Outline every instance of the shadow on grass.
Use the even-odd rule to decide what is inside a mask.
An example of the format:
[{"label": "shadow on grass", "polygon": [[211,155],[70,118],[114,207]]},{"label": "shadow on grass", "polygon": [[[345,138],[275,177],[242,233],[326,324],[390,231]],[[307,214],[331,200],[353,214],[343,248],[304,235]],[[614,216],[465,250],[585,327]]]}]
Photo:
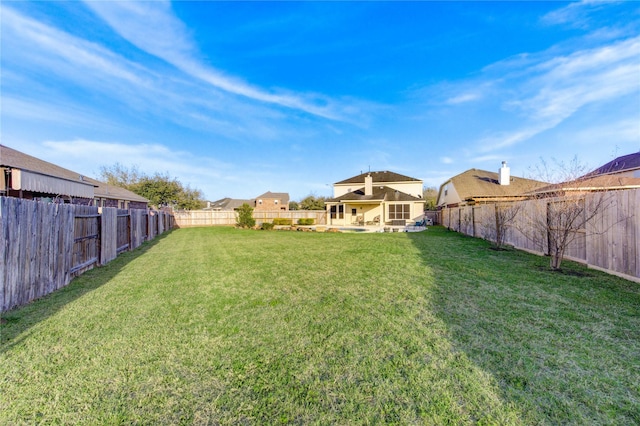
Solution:
[{"label": "shadow on grass", "polygon": [[132,251],[123,253],[106,265],[94,268],[73,279],[68,285],[39,299],[33,301],[26,305],[1,313],[0,338],[0,354],[8,351],[21,340],[16,338],[40,322],[54,315],[68,304],[101,287],[113,278],[130,262],[143,255],[169,235],[174,230],[170,230],[143,244]]},{"label": "shadow on grass", "polygon": [[638,397],[640,334],[637,320],[640,316],[640,285],[566,260],[560,273],[549,269],[548,259],[517,250],[495,251],[488,242],[439,227],[434,227],[422,233],[409,234],[413,244],[419,249],[425,264],[433,270],[436,285],[433,297],[433,311],[446,324],[451,345],[489,375],[500,390],[503,402],[520,408],[523,423],[632,424],[640,420],[640,409],[634,402]]}]

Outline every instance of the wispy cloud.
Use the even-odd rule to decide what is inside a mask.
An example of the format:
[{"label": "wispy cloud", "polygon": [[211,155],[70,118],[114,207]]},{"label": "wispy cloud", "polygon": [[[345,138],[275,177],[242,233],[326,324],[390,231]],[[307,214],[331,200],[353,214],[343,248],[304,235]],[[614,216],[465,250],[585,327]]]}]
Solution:
[{"label": "wispy cloud", "polygon": [[127,167],[137,167],[141,171],[148,174],[161,173],[167,173],[192,187],[204,190],[211,189],[212,182],[222,182],[226,180],[232,180],[235,175],[241,176],[240,170],[235,170],[233,166],[218,159],[206,156],[198,156],[192,153],[173,149],[165,145],[156,143],[146,143],[130,144],[80,139],[72,140],[44,141],[40,149],[47,159],[69,169],[98,178],[101,167],[109,167],[117,163],[122,164]]},{"label": "wispy cloud", "polygon": [[[594,48],[581,50],[569,54],[548,57],[544,54],[534,57],[528,57],[529,65],[524,72],[520,67],[520,60],[512,75],[507,71],[501,84],[512,86],[501,102],[506,111],[517,114],[521,123],[516,130],[497,132],[480,140],[483,152],[487,152],[521,143],[543,132],[554,128],[564,122],[586,106],[594,104],[602,104],[640,91],[640,36]],[[504,63],[501,69],[505,71]]]},{"label": "wispy cloud", "polygon": [[[291,121],[295,118],[273,105],[230,94],[222,88],[195,78],[186,78],[180,71],[158,67],[152,69],[139,62],[135,62],[97,43],[76,37],[62,30],[35,20],[14,9],[2,4],[3,56],[11,59],[11,63],[6,63],[3,70],[4,83],[11,81],[16,84],[4,84],[3,103],[3,116],[24,117],[38,115],[49,122],[55,117],[75,126],[99,126],[110,121],[105,115],[117,114],[118,110],[112,107],[107,111],[97,112],[93,102],[85,102],[78,90],[82,90],[96,99],[110,98],[128,115],[135,113],[144,121],[159,117],[163,123],[172,122],[180,126],[210,132],[228,140],[245,141],[272,140],[295,131]],[[156,5],[128,2],[118,3],[117,8],[129,10],[136,16],[148,10],[156,20],[142,19],[152,25],[154,34],[138,35],[152,52],[167,50],[175,60],[196,65],[190,42],[177,36],[186,31],[180,23],[162,10],[168,7],[162,3]],[[374,106],[354,101],[339,104],[334,102],[331,108],[352,120],[367,123],[364,111]],[[38,73],[46,73],[48,78],[54,77],[60,80],[59,86],[40,86]],[[28,94],[21,91],[14,93],[12,87],[30,86]],[[175,39],[164,35],[174,32]],[[28,73],[21,72],[22,68],[29,69]],[[142,31],[141,26],[133,26],[138,30]],[[154,16],[154,8],[160,9]]]},{"label": "wispy cloud", "polygon": [[143,2],[102,2],[88,1],[84,3],[89,7],[125,39],[140,49],[165,61],[186,73],[226,92],[258,101],[303,111],[314,115],[334,120],[349,121],[348,109],[332,99],[321,94],[304,94],[263,89],[250,84],[237,77],[230,76],[201,60],[195,43],[190,36],[187,27],[173,13],[170,2],[165,1]]},{"label": "wispy cloud", "polygon": [[269,190],[276,191],[292,191],[299,196],[306,194],[314,186],[323,194],[329,189],[326,185],[313,180],[303,172],[291,170],[291,177],[283,182],[282,169],[269,162],[262,162],[254,167],[226,162],[208,155],[200,155],[157,143],[139,143],[135,144],[82,139],[50,140],[39,144],[27,143],[17,148],[84,175],[98,178],[102,167],[109,167],[117,163],[129,168],[134,166],[146,174],[167,173],[185,185],[202,190],[206,198],[213,194],[238,198],[251,198]]},{"label": "wispy cloud", "polygon": [[92,78],[95,86],[97,77],[108,76],[129,82],[136,85],[144,85],[144,80],[139,76],[145,74],[135,63],[128,61],[97,44],[73,36],[65,32],[44,24],[20,14],[9,7],[3,5],[2,10],[3,35],[12,42],[5,44],[4,48],[35,65],[39,65],[48,71],[64,75],[72,75],[79,78]]},{"label": "wispy cloud", "polygon": [[463,93],[448,99],[446,102],[447,104],[454,105],[470,102],[474,101],[480,98],[480,95],[477,93]]},{"label": "wispy cloud", "polygon": [[583,1],[573,2],[562,8],[550,12],[542,17],[541,22],[551,25],[565,25],[567,24],[573,27],[582,28],[587,26],[589,19],[589,13],[615,3],[622,3],[622,0],[581,0]]}]

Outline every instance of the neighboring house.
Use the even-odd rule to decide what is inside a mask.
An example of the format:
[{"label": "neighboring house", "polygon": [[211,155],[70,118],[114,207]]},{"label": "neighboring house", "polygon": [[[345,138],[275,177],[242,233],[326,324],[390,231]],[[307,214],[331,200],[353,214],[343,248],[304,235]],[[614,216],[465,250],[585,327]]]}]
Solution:
[{"label": "neighboring house", "polygon": [[603,175],[607,175],[634,178],[640,178],[640,152],[638,152],[619,157],[601,166],[584,176],[585,177],[591,177]]},{"label": "neighboring house", "polygon": [[100,207],[114,207],[122,209],[147,209],[149,201],[146,198],[124,188],[111,185],[89,178],[84,178],[95,185],[94,192],[94,205]]},{"label": "neighboring house", "polygon": [[244,204],[248,204],[249,206],[253,206],[255,200],[235,199],[229,198],[228,197],[215,201],[208,201],[206,204],[208,205],[202,210],[223,211],[232,211],[236,210]]},{"label": "neighboring house", "polygon": [[0,195],[43,201],[111,207],[146,209],[148,200],[126,189],[110,186],[72,171],[28,155],[14,149],[0,145],[0,167],[2,174],[0,181]]},{"label": "neighboring house", "polygon": [[424,201],[422,197],[423,181],[396,173],[387,171],[375,171],[361,174],[341,181],[334,184],[334,198],[324,201],[328,215],[327,224],[342,226],[371,224],[369,225],[403,225],[408,222],[422,217],[424,210]]},{"label": "neighboring house", "polygon": [[540,181],[510,176],[510,169],[504,161],[498,173],[475,169],[471,169],[451,178],[441,185],[438,196],[437,207],[441,208],[492,202],[521,200],[527,198],[524,194],[549,184]]},{"label": "neighboring house", "polygon": [[254,201],[254,209],[258,211],[273,211],[278,210],[289,211],[289,193],[273,193],[269,191],[257,197]]},{"label": "neighboring house", "polygon": [[592,192],[612,191],[630,189],[640,189],[640,177],[630,177],[620,174],[605,174],[591,177],[584,177],[571,181],[554,184],[549,184],[531,191],[528,195],[544,198],[547,197],[553,197]]},{"label": "neighboring house", "polygon": [[570,181],[554,184],[546,185],[531,192],[530,195],[538,197],[549,197],[588,192],[592,192],[611,191],[629,189],[636,189],[640,188],[640,152],[619,157],[576,179]]}]

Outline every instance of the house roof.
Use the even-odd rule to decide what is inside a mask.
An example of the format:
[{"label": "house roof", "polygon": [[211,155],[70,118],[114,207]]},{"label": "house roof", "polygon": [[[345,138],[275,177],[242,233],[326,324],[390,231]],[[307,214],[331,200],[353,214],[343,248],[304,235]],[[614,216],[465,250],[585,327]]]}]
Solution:
[{"label": "house roof", "polygon": [[93,187],[93,196],[98,197],[130,201],[149,202],[146,198],[140,196],[126,189],[110,185],[82,175],[73,171],[29,155],[0,144],[0,166],[23,170],[68,181]]},{"label": "house roof", "polygon": [[598,176],[582,178],[571,181],[556,184],[546,185],[529,192],[530,195],[547,194],[551,193],[575,191],[576,192],[630,189],[635,189],[640,188],[640,178],[628,177],[624,177],[613,175],[598,175]]},{"label": "house roof", "polygon": [[624,172],[623,171],[640,169],[640,152],[630,154],[618,157],[611,161],[586,174],[585,177]]},{"label": "house roof", "polygon": [[386,171],[374,171],[360,174],[356,176],[335,183],[336,185],[343,184],[361,184],[365,181],[365,177],[370,174],[373,179],[373,183],[407,182],[419,182],[422,180],[402,175],[394,172]]},{"label": "house roof", "polygon": [[258,199],[279,199],[288,202],[289,200],[289,194],[287,193],[275,193],[269,191],[255,198]]},{"label": "house roof", "polygon": [[94,179],[85,177],[85,180],[95,185],[94,194],[95,197],[114,199],[147,203],[149,202],[149,200],[127,189],[101,182]]},{"label": "house roof", "polygon": [[452,183],[461,200],[468,200],[476,198],[496,198],[520,196],[529,191],[547,185],[547,183],[535,180],[511,176],[509,185],[500,185],[498,173],[473,168],[453,177],[442,185],[440,191],[441,192],[445,184]]},{"label": "house roof", "polygon": [[332,199],[326,200],[325,203],[333,203],[349,201],[352,202],[356,201],[365,202],[383,202],[381,201],[392,202],[394,201],[403,202],[425,201],[424,200],[386,186],[374,186],[373,188],[372,195],[365,195],[365,189],[364,187]]},{"label": "house roof", "polygon": [[14,168],[39,174],[58,178],[78,183],[79,184],[94,185],[86,181],[85,177],[76,172],[64,168],[21,152],[6,146],[0,144],[0,166]]},{"label": "house roof", "polygon": [[226,197],[222,199],[215,201],[210,202],[210,207],[207,207],[207,209],[232,210],[234,210],[240,207],[245,203],[251,205],[253,204],[253,200],[238,199],[234,199]]}]

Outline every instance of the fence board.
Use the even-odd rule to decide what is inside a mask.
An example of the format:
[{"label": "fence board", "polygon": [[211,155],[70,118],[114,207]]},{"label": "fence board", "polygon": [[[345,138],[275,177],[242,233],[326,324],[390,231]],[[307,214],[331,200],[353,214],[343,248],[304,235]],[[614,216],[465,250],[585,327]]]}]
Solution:
[{"label": "fence board", "polygon": [[632,201],[633,209],[633,232],[635,244],[634,257],[636,261],[635,268],[635,274],[633,275],[640,277],[640,215],[638,212],[638,206],[640,206],[640,191],[635,191],[633,195],[633,203]]},{"label": "fence board", "polygon": [[101,254],[100,263],[104,265],[116,258],[117,254],[117,209],[105,207],[101,212],[101,226],[103,235],[101,239]]},{"label": "fence board", "polygon": [[[173,218],[176,227],[213,226],[235,226],[237,219],[237,212],[233,211],[209,211],[199,210],[197,211],[191,211],[175,212]],[[272,211],[259,211],[253,210],[253,217],[258,225],[267,222],[271,222],[276,218],[289,218],[294,224],[299,219],[310,218],[314,218],[314,224],[326,224],[326,211],[322,210],[296,210],[284,211],[280,210]]]},{"label": "fence board", "polygon": [[[0,197],[0,311],[8,310],[44,296],[67,285],[73,277],[92,267],[99,261],[103,264],[114,258],[117,247],[117,210],[105,208],[103,214],[99,216],[97,207],[65,204],[46,203],[8,197]],[[148,229],[147,211],[134,209],[137,229],[136,247],[148,238]],[[163,225],[161,229],[170,229],[173,224],[171,214],[162,213]],[[134,239],[127,223],[124,234],[127,239]],[[103,241],[107,249],[105,257],[101,256],[101,248]],[[103,221],[107,224],[103,229],[100,225]],[[127,247],[133,245],[127,242]]]},{"label": "fence board", "polygon": [[[597,213],[584,229],[577,231],[575,238],[568,246],[565,254],[567,258],[635,280],[640,279],[640,216],[637,212],[640,205],[640,189],[609,192],[604,195],[606,208],[598,208]],[[519,209],[517,216],[505,234],[505,243],[521,249],[540,254],[548,253],[548,242],[544,230],[536,228],[535,222],[546,223],[547,203],[562,201],[545,199],[513,202]],[[495,221],[492,204],[474,206],[470,216],[468,206],[445,208],[440,213],[442,224],[448,228],[472,236],[480,237],[494,241],[496,232],[490,232],[490,221]],[[603,193],[593,193],[586,196],[584,214],[588,217],[596,206],[602,201]]]}]

